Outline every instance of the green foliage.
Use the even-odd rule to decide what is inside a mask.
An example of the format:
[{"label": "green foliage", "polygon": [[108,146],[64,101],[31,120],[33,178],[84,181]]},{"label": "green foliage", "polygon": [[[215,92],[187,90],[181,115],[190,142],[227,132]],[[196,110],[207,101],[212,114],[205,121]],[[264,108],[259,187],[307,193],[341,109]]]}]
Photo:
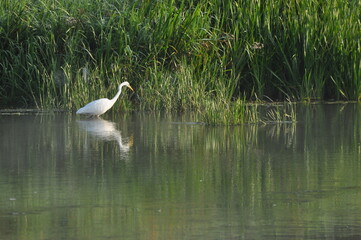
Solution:
[{"label": "green foliage", "polygon": [[297,111],[296,107],[297,105],[295,103],[287,102],[283,104],[268,105],[267,107],[266,114],[265,112],[266,117],[264,120],[265,122],[284,123],[295,123],[297,120]]},{"label": "green foliage", "polygon": [[301,1],[263,1],[259,0],[243,1],[184,1],[170,0],[166,1],[112,0],[103,1],[35,0],[9,1],[0,2],[0,106],[35,106],[39,108],[60,108],[75,109],[87,102],[100,97],[111,97],[121,81],[128,80],[136,90],[135,94],[124,97],[127,108],[133,106],[139,109],[194,110],[207,109],[220,112],[223,108],[233,112],[233,106],[245,100],[300,100],[305,101],[334,99],[357,100],[361,99],[360,8],[360,2],[353,0],[346,2],[340,0],[322,1],[317,0]]}]

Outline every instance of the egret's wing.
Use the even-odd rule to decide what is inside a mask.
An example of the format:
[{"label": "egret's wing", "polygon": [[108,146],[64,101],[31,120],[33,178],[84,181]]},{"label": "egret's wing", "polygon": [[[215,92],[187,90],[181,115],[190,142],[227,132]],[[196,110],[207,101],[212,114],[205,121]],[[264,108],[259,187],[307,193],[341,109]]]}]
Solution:
[{"label": "egret's wing", "polygon": [[106,98],[102,98],[91,102],[86,105],[78,110],[76,113],[79,114],[84,114],[99,115],[103,113],[109,109],[110,100]]}]

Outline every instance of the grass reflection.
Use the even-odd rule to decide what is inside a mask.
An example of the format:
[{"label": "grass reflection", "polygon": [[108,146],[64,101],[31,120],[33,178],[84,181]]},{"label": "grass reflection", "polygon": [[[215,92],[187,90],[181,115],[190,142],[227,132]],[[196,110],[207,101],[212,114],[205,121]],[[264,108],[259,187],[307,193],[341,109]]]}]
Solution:
[{"label": "grass reflection", "polygon": [[105,131],[96,132],[95,136],[79,127],[79,123],[72,115],[54,114],[0,117],[0,187],[1,191],[0,206],[0,239],[92,239],[122,238],[131,239],[226,239],[235,238],[244,239],[281,238],[286,236],[290,239],[346,237],[361,234],[357,227],[343,231],[341,227],[357,225],[361,210],[359,204],[361,180],[360,151],[360,107],[356,104],[343,105],[314,105],[297,108],[298,123],[253,124],[237,126],[210,126],[193,123],[193,117],[188,115],[138,114],[124,116],[108,115],[109,120],[100,121],[121,133],[123,140],[133,136],[134,142],[126,155],[122,154],[117,141],[109,141]]}]

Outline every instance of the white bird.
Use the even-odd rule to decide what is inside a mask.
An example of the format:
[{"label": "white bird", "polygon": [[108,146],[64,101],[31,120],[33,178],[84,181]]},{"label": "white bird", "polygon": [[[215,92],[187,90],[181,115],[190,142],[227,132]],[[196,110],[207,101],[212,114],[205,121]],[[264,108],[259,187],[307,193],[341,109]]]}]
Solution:
[{"label": "white bird", "polygon": [[104,98],[99,99],[91,102],[86,105],[78,110],[75,114],[81,114],[93,116],[98,116],[105,113],[107,111],[112,107],[118,98],[121,93],[122,87],[125,86],[129,88],[133,91],[134,91],[130,85],[126,80],[125,82],[121,83],[118,88],[118,92],[116,94],[112,99]]}]

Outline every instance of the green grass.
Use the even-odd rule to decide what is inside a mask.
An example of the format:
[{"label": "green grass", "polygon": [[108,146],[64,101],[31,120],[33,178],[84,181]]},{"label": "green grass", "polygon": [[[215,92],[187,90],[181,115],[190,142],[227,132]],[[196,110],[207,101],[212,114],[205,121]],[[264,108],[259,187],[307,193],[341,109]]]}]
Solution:
[{"label": "green grass", "polygon": [[113,97],[119,83],[125,80],[129,81],[136,91],[132,94],[126,93],[118,103],[128,109],[181,111],[192,110],[200,111],[204,117],[214,123],[221,122],[237,123],[254,121],[256,113],[249,119],[243,119],[249,110],[246,101],[272,101],[361,100],[361,60],[360,31],[361,5],[359,1],[326,0],[290,1],[281,0],[220,1],[171,0],[165,1],[114,0],[100,1],[83,0],[79,1],[61,0],[23,0],[17,1],[3,0],[0,5],[0,107],[27,107],[75,109],[87,102],[102,97]]}]

